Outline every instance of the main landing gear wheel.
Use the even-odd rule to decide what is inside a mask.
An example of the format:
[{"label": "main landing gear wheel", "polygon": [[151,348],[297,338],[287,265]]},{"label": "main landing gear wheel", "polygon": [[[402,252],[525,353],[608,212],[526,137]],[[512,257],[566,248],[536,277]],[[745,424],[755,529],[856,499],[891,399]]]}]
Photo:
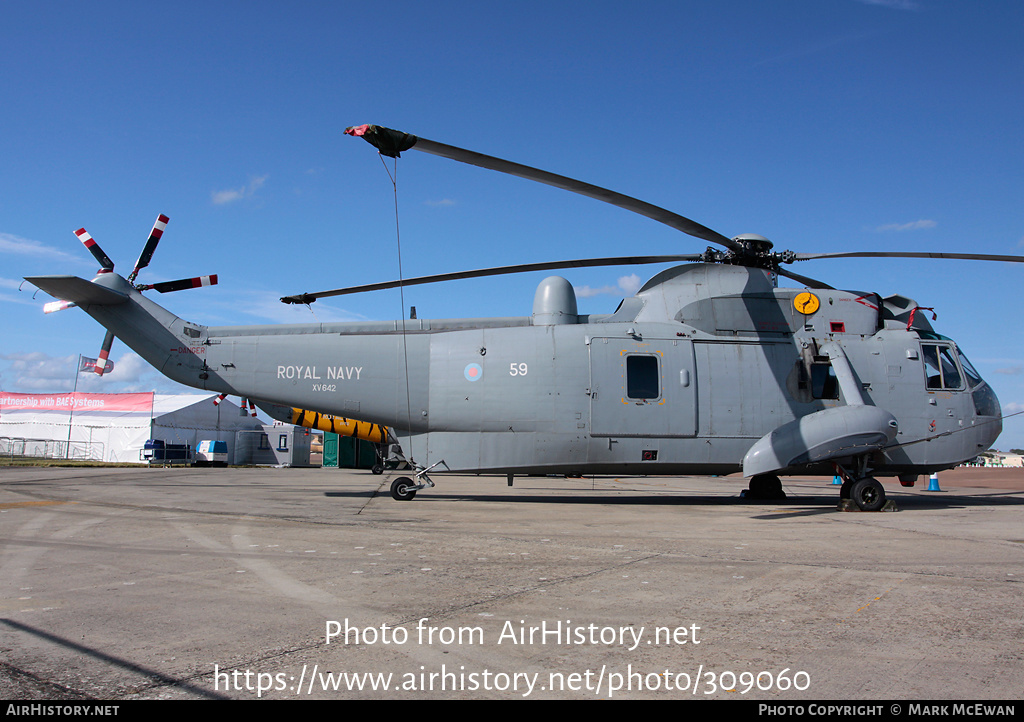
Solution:
[{"label": "main landing gear wheel", "polygon": [[879,511],[885,506],[886,500],[885,492],[880,482],[871,477],[865,477],[854,482],[850,488],[850,499],[863,511]]},{"label": "main landing gear wheel", "polygon": [[400,501],[414,499],[417,490],[415,482],[407,477],[400,477],[392,482],[390,489],[391,496],[396,500]]}]

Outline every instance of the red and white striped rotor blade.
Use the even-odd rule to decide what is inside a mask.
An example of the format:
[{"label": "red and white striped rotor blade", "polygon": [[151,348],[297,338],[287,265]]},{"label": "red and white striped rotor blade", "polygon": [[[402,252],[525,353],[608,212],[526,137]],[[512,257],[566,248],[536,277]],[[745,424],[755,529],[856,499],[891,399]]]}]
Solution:
[{"label": "red and white striped rotor blade", "polygon": [[145,290],[154,289],[161,293],[165,293],[192,288],[196,288],[215,285],[218,283],[217,274],[210,275],[159,283],[136,286],[140,290]]},{"label": "red and white striped rotor blade", "polygon": [[102,377],[106,369],[109,355],[114,338],[114,333],[108,330],[106,333],[100,353],[96,361],[95,368],[95,372]]},{"label": "red and white striped rotor blade", "polygon": [[83,227],[74,232],[79,239],[96,259],[100,263],[102,271],[110,272],[114,269],[114,264],[91,236]]},{"label": "red and white striped rotor blade", "polygon": [[139,257],[131,274],[128,278],[129,282],[134,282],[140,270],[148,266],[152,258],[158,244],[166,228],[169,218],[161,213],[156,220],[142,252]]},{"label": "red and white striped rotor blade", "polygon": [[63,310],[77,306],[77,303],[71,301],[61,300],[45,303],[43,309],[45,314],[47,314]]}]

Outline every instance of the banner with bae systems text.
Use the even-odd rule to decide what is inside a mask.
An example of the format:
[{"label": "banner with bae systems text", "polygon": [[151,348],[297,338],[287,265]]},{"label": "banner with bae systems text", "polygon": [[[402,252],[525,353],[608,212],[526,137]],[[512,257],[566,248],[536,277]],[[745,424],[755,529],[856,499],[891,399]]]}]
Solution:
[{"label": "banner with bae systems text", "polygon": [[106,418],[119,417],[151,417],[153,408],[154,392],[114,394],[90,393],[68,393],[36,394],[0,392],[0,419],[6,419],[9,414],[17,414],[19,421],[23,420],[22,414],[43,415],[59,414],[92,415],[102,416]]},{"label": "banner with bae systems text", "polygon": [[0,392],[0,447],[25,450],[26,455],[138,463],[141,448],[149,437],[154,403],[154,392],[118,394],[88,393],[65,393],[33,394]]}]

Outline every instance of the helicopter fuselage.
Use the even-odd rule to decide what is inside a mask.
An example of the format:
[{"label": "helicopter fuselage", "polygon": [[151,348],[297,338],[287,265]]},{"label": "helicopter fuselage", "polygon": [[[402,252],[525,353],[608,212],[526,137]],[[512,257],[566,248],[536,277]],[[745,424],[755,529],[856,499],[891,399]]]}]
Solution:
[{"label": "helicopter fuselage", "polygon": [[[360,435],[358,420],[373,426],[361,437],[397,451],[391,460],[416,474],[392,481],[391,496],[407,501],[432,483],[427,473],[436,466],[461,471],[522,473],[744,473],[752,498],[784,498],[780,474],[836,473],[841,499],[866,512],[889,507],[876,476],[897,475],[901,482],[972,459],[991,445],[1001,431],[1001,409],[993,392],[950,339],[937,334],[909,298],[839,290],[786,268],[797,262],[830,258],[927,258],[1024,263],[1024,256],[921,250],[810,252],[780,251],[763,235],[744,234],[731,238],[665,208],[573,178],[376,125],[360,125],[345,129],[393,159],[410,149],[538,182],[617,206],[714,245],[699,254],[565,259],[454,272],[281,297],[283,303],[311,304],[317,299],[428,283],[566,268],[688,262],[660,272],[609,315],[579,315],[573,289],[565,278],[549,277],[539,284],[530,317],[264,326],[210,327],[185,322],[140,294],[151,287],[160,293],[216,283],[214,276],[135,286],[137,272],[148,265],[168,219],[161,214],[129,278],[113,274],[114,264],[83,228],[76,233],[102,267],[94,282],[62,275],[27,279],[59,299],[50,310],[79,305],[108,329],[99,355],[106,360],[115,335],[167,376],[189,386],[246,397],[277,419]],[[800,283],[803,289],[777,289],[779,275]]]},{"label": "helicopter fuselage", "polygon": [[[862,459],[875,475],[912,476],[957,465],[987,449],[1001,430],[998,400],[950,340],[935,334],[912,300],[850,291],[776,288],[767,271],[731,265],[689,264],[662,271],[610,315],[577,315],[573,290],[564,279],[549,277],[539,287],[530,317],[213,327],[184,322],[130,288],[121,288],[135,303],[82,306],[169,378],[197,388],[238,395],[261,402],[373,422],[395,429],[406,454],[425,467],[441,461],[452,471],[543,473],[831,473],[831,463]],[[872,416],[867,428],[847,428],[865,406]],[[107,274],[93,282],[117,289],[117,276]]]}]

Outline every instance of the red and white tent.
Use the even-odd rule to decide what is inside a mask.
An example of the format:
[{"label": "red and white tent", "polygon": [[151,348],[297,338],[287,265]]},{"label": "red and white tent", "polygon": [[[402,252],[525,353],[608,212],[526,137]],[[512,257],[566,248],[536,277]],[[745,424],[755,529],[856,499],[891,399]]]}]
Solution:
[{"label": "red and white tent", "polygon": [[242,413],[239,406],[227,400],[216,405],[212,402],[217,395],[134,393],[116,394],[81,393],[28,394],[0,392],[0,453],[23,453],[60,458],[80,458],[116,462],[140,462],[142,450],[147,440],[153,438],[174,444],[189,444],[194,448],[203,439],[221,439],[228,442],[231,458],[237,430],[262,430],[262,421]]}]

